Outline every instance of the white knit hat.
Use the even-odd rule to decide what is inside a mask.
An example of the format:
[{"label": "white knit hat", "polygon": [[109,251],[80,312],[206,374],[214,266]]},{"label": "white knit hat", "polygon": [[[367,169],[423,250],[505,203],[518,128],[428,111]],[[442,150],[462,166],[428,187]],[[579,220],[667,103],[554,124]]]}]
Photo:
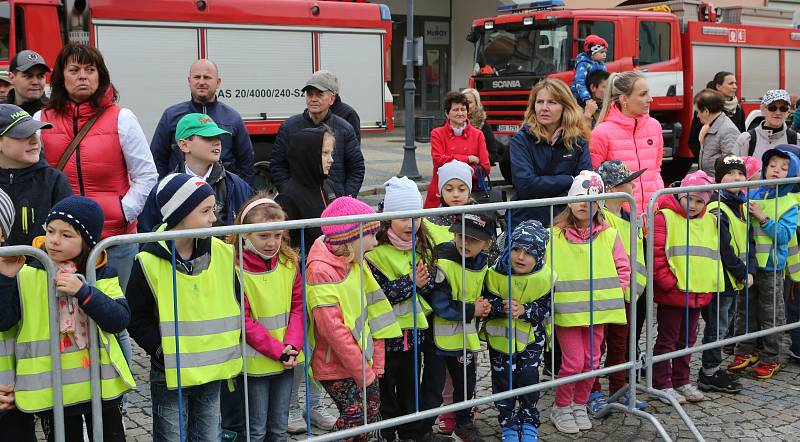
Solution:
[{"label": "white knit hat", "polygon": [[[587,170],[582,170],[574,179],[567,196],[595,195],[604,193],[604,184],[600,175],[595,172]],[[597,201],[601,208],[604,206],[604,202],[602,201]]]},{"label": "white knit hat", "polygon": [[0,189],[0,227],[4,236],[7,242],[15,219],[15,207],[8,194]]},{"label": "white knit hat", "polygon": [[383,212],[393,212],[417,210],[421,210],[423,206],[422,203],[422,198],[417,186],[414,182],[406,177],[393,177],[384,183],[385,191],[384,207]]},{"label": "white knit hat", "polygon": [[472,191],[472,181],[473,169],[467,164],[457,160],[453,160],[441,166],[437,171],[439,191],[440,195],[445,184],[452,179],[458,179],[466,184],[470,192]]}]

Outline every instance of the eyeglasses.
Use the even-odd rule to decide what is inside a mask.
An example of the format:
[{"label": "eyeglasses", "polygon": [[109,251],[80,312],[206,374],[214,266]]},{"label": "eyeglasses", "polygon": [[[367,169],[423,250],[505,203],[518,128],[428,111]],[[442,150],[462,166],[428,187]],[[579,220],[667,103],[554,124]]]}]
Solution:
[{"label": "eyeglasses", "polygon": [[785,105],[783,106],[771,105],[767,107],[767,110],[771,112],[775,112],[779,110],[781,112],[788,112],[789,108],[789,107]]}]

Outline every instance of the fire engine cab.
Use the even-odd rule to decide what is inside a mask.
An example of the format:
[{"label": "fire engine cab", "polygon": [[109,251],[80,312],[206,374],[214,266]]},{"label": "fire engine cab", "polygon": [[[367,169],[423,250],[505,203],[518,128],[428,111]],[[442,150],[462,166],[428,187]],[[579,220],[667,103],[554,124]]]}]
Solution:
[{"label": "fire engine cab", "polygon": [[[475,20],[467,40],[475,43],[475,71],[469,83],[480,92],[487,116],[499,142],[507,147],[511,137],[520,129],[530,90],[535,83],[546,77],[560,78],[569,85],[574,75],[574,61],[582,47],[586,35],[595,34],[607,39],[609,46],[606,68],[611,72],[637,69],[646,76],[653,100],[649,113],[661,122],[664,136],[664,176],[669,178],[687,168],[694,159],[687,142],[693,111],[693,95],[703,89],[717,71],[729,71],[736,75],[739,87],[737,94],[747,116],[758,111],[761,96],[769,89],[783,88],[796,95],[800,89],[800,31],[792,28],[791,12],[761,8],[715,8],[699,1],[675,1],[652,3],[633,0],[623,3],[623,9],[564,9],[561,0],[547,0],[524,5],[498,7],[499,15]],[[504,176],[510,181],[506,157]]]}]

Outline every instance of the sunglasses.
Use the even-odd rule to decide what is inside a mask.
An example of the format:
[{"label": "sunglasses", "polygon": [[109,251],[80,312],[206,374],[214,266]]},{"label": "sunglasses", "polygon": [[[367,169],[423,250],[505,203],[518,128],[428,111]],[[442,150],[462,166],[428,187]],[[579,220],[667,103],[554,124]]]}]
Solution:
[{"label": "sunglasses", "polygon": [[789,108],[789,107],[785,105],[781,106],[773,105],[767,106],[767,110],[771,112],[775,112],[779,110],[781,112],[788,112]]}]

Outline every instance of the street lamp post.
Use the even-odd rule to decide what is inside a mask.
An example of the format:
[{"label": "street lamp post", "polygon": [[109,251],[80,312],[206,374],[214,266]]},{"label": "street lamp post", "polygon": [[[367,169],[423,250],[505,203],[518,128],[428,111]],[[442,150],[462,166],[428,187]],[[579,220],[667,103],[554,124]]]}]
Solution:
[{"label": "street lamp post", "polygon": [[415,87],[414,76],[414,57],[415,59],[413,15],[414,17],[413,0],[407,0],[407,29],[405,42],[406,48],[406,76],[404,85],[405,103],[405,142],[403,159],[399,176],[406,176],[413,180],[420,180],[421,176],[418,170],[415,154],[416,147],[414,137],[415,136],[414,125],[415,121],[414,116]]}]

